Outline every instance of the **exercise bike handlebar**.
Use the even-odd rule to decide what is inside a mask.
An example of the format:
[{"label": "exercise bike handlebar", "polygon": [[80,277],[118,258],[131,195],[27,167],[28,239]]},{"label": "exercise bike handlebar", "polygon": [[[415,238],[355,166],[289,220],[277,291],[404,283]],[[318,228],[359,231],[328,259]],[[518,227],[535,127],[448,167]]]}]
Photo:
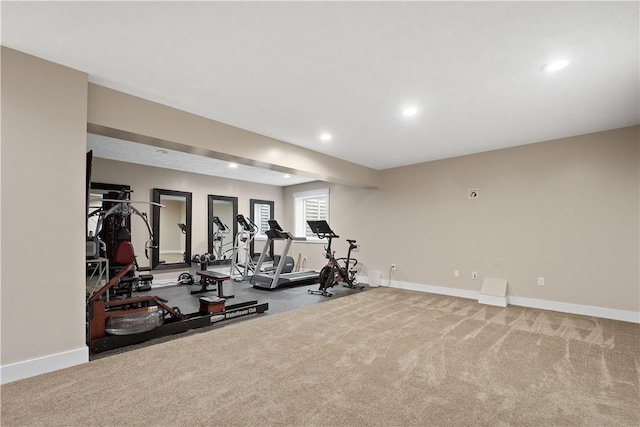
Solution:
[{"label": "exercise bike handlebar", "polygon": [[340,236],[335,234],[328,224],[326,220],[320,220],[316,221],[306,221],[313,233],[315,233],[320,239],[329,238],[339,238]]}]

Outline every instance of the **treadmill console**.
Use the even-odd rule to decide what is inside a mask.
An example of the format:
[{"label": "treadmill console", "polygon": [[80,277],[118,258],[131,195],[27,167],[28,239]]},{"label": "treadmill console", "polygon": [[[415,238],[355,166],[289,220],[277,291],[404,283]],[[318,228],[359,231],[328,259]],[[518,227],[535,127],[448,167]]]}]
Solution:
[{"label": "treadmill console", "polygon": [[267,221],[270,227],[270,229],[282,232],[284,231],[277,221],[275,219],[271,219]]},{"label": "treadmill console", "polygon": [[266,235],[272,239],[285,239],[289,237],[289,233],[285,232],[275,219],[269,219],[268,222],[270,229],[265,232]]}]

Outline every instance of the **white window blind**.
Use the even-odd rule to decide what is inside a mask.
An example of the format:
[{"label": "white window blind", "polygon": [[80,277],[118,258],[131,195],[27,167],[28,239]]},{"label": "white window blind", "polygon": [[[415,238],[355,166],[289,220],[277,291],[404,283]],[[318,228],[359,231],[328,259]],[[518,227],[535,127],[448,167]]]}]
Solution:
[{"label": "white window blind", "polygon": [[270,219],[270,206],[266,204],[255,204],[254,216],[256,224],[259,228],[259,234],[256,235],[256,237],[261,237],[266,239],[266,232],[269,228],[268,220]]},{"label": "white window blind", "polygon": [[309,240],[317,240],[317,236],[312,232],[307,223],[308,220],[329,220],[329,189],[321,189],[298,193],[293,193],[294,201],[295,235],[299,237],[305,237]]},{"label": "white window blind", "polygon": [[326,220],[328,217],[328,202],[325,196],[319,197],[311,197],[303,199],[303,210],[305,229],[305,237],[309,238],[313,238],[315,235],[307,224],[307,221],[312,220]]}]

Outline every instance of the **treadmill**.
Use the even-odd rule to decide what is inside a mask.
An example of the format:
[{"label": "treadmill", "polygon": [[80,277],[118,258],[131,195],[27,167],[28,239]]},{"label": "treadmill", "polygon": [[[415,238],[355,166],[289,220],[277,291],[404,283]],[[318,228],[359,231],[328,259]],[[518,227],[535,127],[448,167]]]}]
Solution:
[{"label": "treadmill", "polygon": [[[306,241],[306,237],[296,237],[282,229],[276,220],[268,220],[270,229],[265,232],[268,238],[256,266],[255,271],[251,279],[254,288],[269,289],[274,289],[283,286],[290,286],[317,283],[319,276],[319,272],[315,271],[310,271],[283,273],[282,271],[285,264],[288,252],[293,241]],[[271,243],[276,240],[286,240],[286,244],[278,263],[273,269],[263,269],[262,266]]]}]

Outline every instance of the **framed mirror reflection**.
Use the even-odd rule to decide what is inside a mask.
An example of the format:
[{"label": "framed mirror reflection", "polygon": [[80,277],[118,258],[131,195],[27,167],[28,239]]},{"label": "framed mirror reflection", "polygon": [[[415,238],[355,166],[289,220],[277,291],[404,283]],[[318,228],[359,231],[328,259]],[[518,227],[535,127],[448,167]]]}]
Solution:
[{"label": "framed mirror reflection", "polygon": [[188,192],[160,189],[155,188],[153,192],[153,201],[165,207],[153,205],[153,232],[156,242],[156,246],[152,251],[152,266],[153,270],[185,268],[191,265],[192,194]]},{"label": "framed mirror reflection", "polygon": [[238,198],[229,196],[208,195],[208,250],[211,260],[209,264],[217,265],[230,263],[233,251],[234,239],[237,233],[238,229],[236,218],[238,211]]},{"label": "framed mirror reflection", "polygon": [[[267,237],[266,232],[269,228],[268,221],[270,219],[274,219],[274,202],[269,200],[250,199],[250,219],[259,227],[259,231],[256,235],[255,239],[251,242],[251,249],[250,247],[251,256],[253,257],[262,252],[267,241]],[[273,259],[274,249],[274,244],[272,240],[270,246],[266,255],[269,259]]]},{"label": "framed mirror reflection", "polygon": [[[123,191],[131,191],[130,185],[126,185],[92,182],[90,184],[87,205],[88,209],[87,216],[87,235],[92,238],[98,226],[98,216],[93,213],[98,209],[107,209],[114,204],[112,203],[104,202],[103,199],[117,199]],[[131,217],[127,215],[124,219],[124,226],[131,232]],[[103,236],[100,237],[104,240]]]}]

